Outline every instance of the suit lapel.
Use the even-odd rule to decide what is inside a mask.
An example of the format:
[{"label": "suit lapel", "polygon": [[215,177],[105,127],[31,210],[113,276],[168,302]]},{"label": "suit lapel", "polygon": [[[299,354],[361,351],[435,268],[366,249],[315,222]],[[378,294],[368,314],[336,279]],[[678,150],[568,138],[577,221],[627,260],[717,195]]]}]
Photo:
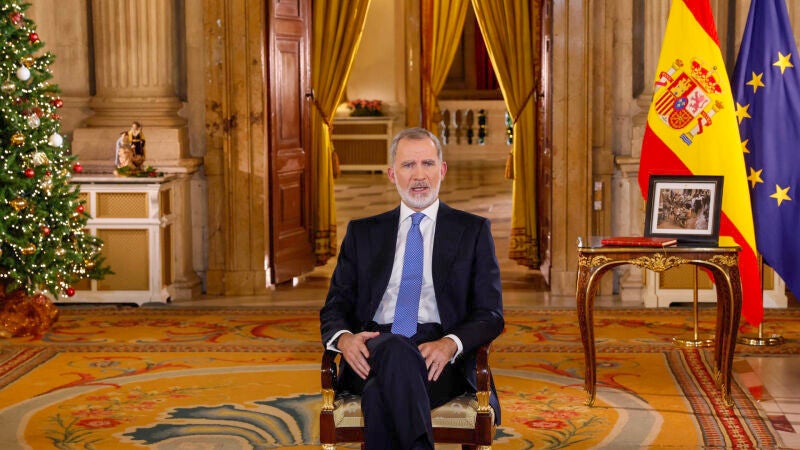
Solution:
[{"label": "suit lapel", "polygon": [[452,208],[440,201],[435,233],[432,262],[432,274],[435,294],[438,301],[442,301],[442,290],[449,278],[449,274],[453,259],[456,256],[463,229],[463,225],[455,219]]},{"label": "suit lapel", "polygon": [[396,242],[396,238],[398,231],[399,214],[400,208],[398,207],[388,213],[376,217],[376,222],[370,230],[370,239],[372,255],[371,261],[375,263],[371,270],[373,282],[370,285],[370,314],[374,314],[386,290],[390,278],[395,256]]}]

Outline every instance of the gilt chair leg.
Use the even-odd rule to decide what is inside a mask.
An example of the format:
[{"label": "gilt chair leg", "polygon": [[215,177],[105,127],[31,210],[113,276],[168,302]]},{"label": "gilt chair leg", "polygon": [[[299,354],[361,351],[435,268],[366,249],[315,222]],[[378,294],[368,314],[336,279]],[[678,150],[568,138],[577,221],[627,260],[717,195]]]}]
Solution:
[{"label": "gilt chair leg", "polygon": [[335,450],[335,444],[322,444],[321,446],[322,450]]}]

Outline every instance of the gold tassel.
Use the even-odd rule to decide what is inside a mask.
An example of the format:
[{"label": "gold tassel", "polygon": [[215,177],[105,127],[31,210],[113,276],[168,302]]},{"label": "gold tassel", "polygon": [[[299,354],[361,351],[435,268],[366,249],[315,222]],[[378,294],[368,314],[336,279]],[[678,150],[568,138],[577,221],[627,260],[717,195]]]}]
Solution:
[{"label": "gold tassel", "polygon": [[505,178],[509,180],[513,180],[514,178],[514,170],[513,155],[513,151],[510,151],[507,158],[505,169]]},{"label": "gold tassel", "polygon": [[334,149],[331,155],[333,175],[334,179],[338,178],[341,174],[340,163],[339,158],[337,153]]}]

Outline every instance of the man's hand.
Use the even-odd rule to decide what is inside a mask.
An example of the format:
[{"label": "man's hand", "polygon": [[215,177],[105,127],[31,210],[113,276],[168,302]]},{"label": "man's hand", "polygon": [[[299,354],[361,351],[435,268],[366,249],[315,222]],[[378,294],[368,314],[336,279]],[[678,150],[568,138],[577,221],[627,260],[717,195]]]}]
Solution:
[{"label": "man's hand", "polygon": [[454,340],[448,337],[444,337],[436,341],[433,341],[420,344],[418,347],[425,360],[428,371],[428,381],[437,381],[446,364],[448,364],[458,350],[458,347]]},{"label": "man's hand", "polygon": [[349,333],[342,333],[339,338],[337,343],[337,347],[349,365],[362,379],[366,379],[369,374],[370,370],[367,360],[369,356],[369,352],[365,342],[379,335],[379,332],[362,332],[354,334]]}]

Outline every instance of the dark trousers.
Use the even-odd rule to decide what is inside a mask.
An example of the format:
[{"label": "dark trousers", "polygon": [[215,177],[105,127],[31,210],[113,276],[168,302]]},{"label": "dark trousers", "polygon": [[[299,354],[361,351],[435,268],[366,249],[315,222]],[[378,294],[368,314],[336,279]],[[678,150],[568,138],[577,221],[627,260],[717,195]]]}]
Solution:
[{"label": "dark trousers", "polygon": [[393,449],[433,449],[433,436],[431,420],[431,409],[440,406],[466,390],[466,384],[460,370],[448,363],[437,381],[429,383],[425,362],[417,347],[421,343],[436,340],[442,337],[441,327],[437,324],[419,324],[417,334],[409,338],[391,333],[388,325],[376,325],[368,327],[368,331],[381,331],[381,335],[368,341],[367,346],[370,353],[368,360],[371,371],[367,380],[363,380],[347,367],[342,368],[341,387],[362,396],[362,411],[364,415],[366,449]]}]

